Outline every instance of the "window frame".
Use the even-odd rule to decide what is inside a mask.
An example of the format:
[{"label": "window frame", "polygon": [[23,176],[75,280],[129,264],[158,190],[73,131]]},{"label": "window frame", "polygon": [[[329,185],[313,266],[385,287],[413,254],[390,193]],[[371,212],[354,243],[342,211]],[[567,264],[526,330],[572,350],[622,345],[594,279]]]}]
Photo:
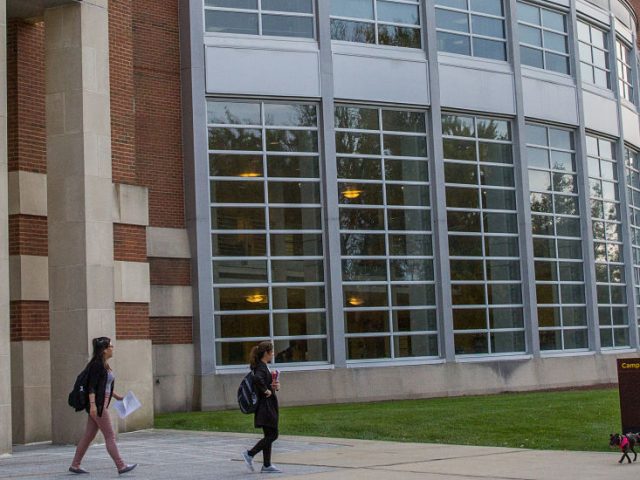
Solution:
[{"label": "window frame", "polygon": [[[579,47],[578,54],[580,64],[582,81],[601,88],[610,90],[612,89],[611,54],[609,47],[609,40],[611,32],[604,27],[589,20],[581,17],[577,19],[576,30],[576,35]],[[605,46],[601,47],[594,45],[593,40],[593,30],[603,34]],[[604,53],[605,67],[595,64],[593,60],[594,56],[594,51],[598,51]],[[595,75],[596,70],[605,72],[607,82],[606,86],[595,82]],[[579,38],[580,24],[586,25],[589,30],[589,42]],[[580,56],[580,47],[584,45],[586,49],[589,48],[591,60],[588,61]],[[586,67],[591,71],[591,79],[587,81],[581,70]]]}]

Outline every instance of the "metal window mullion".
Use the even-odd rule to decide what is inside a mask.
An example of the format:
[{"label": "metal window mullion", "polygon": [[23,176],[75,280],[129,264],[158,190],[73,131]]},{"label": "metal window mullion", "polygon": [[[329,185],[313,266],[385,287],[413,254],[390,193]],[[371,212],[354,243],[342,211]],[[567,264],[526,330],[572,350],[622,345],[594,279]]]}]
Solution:
[{"label": "metal window mullion", "polygon": [[345,324],[343,307],[341,254],[339,219],[339,211],[334,113],[333,68],[330,23],[330,2],[320,1],[317,4],[317,20],[319,51],[321,99],[320,107],[322,122],[322,129],[318,137],[322,139],[321,167],[322,171],[323,199],[325,211],[323,222],[325,233],[324,237],[325,267],[326,277],[325,284],[327,303],[327,326],[329,350],[328,354],[337,368],[346,368]]},{"label": "metal window mullion", "polygon": [[426,49],[431,108],[429,118],[431,126],[430,146],[431,152],[429,167],[431,189],[430,193],[432,202],[431,208],[433,227],[432,243],[434,252],[438,252],[434,259],[434,274],[436,282],[436,302],[439,322],[438,331],[440,356],[448,362],[455,362],[455,346],[453,328],[448,237],[446,201],[446,190],[444,178],[444,168],[443,155],[439,65],[438,58],[435,15],[426,12],[435,12],[435,0],[426,0],[422,12],[422,42]]}]

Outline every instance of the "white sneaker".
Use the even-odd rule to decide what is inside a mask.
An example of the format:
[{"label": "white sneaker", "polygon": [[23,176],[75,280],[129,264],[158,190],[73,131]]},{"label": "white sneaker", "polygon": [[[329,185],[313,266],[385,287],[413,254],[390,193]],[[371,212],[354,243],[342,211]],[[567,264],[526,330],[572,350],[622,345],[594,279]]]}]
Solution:
[{"label": "white sneaker", "polygon": [[261,473],[282,473],[282,470],[279,469],[272,464],[268,467],[263,466],[261,469]]},{"label": "white sneaker", "polygon": [[250,472],[254,472],[255,470],[253,464],[253,456],[249,455],[248,451],[243,451],[242,454],[243,459],[247,468]]}]

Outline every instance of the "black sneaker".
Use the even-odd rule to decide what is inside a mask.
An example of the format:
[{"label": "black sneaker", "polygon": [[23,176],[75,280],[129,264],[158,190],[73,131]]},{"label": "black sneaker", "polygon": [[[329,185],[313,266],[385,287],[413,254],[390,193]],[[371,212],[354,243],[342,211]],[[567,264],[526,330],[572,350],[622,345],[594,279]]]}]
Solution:
[{"label": "black sneaker", "polygon": [[117,472],[121,475],[131,471],[137,467],[137,464],[128,464],[130,465],[126,465],[125,468],[122,469]]}]

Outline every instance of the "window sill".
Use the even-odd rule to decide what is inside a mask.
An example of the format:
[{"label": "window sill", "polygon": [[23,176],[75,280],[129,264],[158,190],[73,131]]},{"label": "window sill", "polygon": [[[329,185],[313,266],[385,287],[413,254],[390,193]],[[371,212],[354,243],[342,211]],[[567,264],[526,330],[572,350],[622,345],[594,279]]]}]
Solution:
[{"label": "window sill", "polygon": [[205,46],[217,46],[235,48],[271,50],[289,50],[312,52],[318,52],[318,44],[316,40],[304,38],[282,37],[269,37],[253,35],[214,33],[206,33],[204,39]]},{"label": "window sill", "polygon": [[446,52],[438,52],[438,62],[443,65],[458,66],[479,70],[509,74],[513,74],[513,70],[510,63],[506,61],[482,58]]},{"label": "window sill", "polygon": [[521,67],[523,76],[528,78],[545,81],[562,85],[575,87],[576,86],[574,78],[570,75],[546,70],[523,65]]},{"label": "window sill", "polygon": [[333,54],[346,55],[376,58],[387,58],[395,60],[402,60],[425,63],[427,62],[425,50],[410,48],[381,45],[363,44],[352,42],[348,42],[332,40],[332,50]]}]

